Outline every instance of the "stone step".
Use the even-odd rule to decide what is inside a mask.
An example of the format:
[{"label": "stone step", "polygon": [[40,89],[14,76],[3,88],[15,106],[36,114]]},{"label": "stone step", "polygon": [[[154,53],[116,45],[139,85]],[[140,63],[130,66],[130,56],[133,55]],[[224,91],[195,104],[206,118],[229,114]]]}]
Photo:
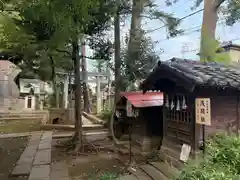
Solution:
[{"label": "stone step", "polygon": [[16,115],[18,114],[14,115],[10,114],[12,115],[0,115],[0,118],[17,118],[32,117],[42,117],[46,115],[47,114],[20,114]]},{"label": "stone step", "polygon": [[134,168],[128,168],[128,171],[132,173],[135,177],[137,177],[138,180],[151,180],[153,179],[149,176],[143,171],[138,167]]},{"label": "stone step", "polygon": [[[61,130],[72,131],[76,128],[75,127],[74,125],[69,125],[53,124],[42,124],[41,127],[41,129],[46,130]],[[92,124],[88,125],[83,125],[83,130],[107,130],[105,129],[104,129],[102,125],[95,124]]]},{"label": "stone step", "polygon": [[[92,130],[84,131],[83,134],[84,136],[95,135],[106,135],[108,134],[108,130],[102,129],[104,130]],[[74,132],[65,132],[61,133],[54,133],[53,138],[54,139],[66,138],[71,137],[74,135]]]},{"label": "stone step", "polygon": [[154,167],[149,164],[145,164],[147,165],[141,165],[140,168],[149,176],[154,180],[168,180],[170,179],[166,177],[162,172],[158,170]]},{"label": "stone step", "polygon": [[23,120],[21,121],[26,120],[42,120],[43,119],[43,115],[42,117],[35,117],[31,116],[33,117],[8,117],[0,118],[0,121],[20,121]]},{"label": "stone step", "polygon": [[179,173],[180,172],[176,169],[172,167],[171,167],[167,164],[163,162],[151,162],[148,164],[150,164],[156,168],[156,169],[160,171],[166,176],[171,179],[174,179]]}]

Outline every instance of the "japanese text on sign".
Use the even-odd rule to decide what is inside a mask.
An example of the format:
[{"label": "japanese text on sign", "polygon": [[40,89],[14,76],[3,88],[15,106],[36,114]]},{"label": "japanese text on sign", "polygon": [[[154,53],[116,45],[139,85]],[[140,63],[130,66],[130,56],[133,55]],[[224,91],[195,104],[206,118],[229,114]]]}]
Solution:
[{"label": "japanese text on sign", "polygon": [[209,125],[210,127],[211,123],[211,113],[210,98],[196,98],[195,104],[196,106],[195,105],[196,111],[196,123],[200,124]]}]

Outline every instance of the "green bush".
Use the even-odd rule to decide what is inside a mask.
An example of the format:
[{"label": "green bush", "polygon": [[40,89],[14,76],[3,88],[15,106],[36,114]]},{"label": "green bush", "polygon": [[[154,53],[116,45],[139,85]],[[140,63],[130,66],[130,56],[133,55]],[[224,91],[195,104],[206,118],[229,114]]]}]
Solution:
[{"label": "green bush", "polygon": [[207,144],[206,155],[204,159],[193,162],[188,167],[183,170],[177,180],[240,180],[240,139],[238,136],[234,135],[218,134],[210,140]]},{"label": "green bush", "polygon": [[108,110],[104,110],[99,114],[96,116],[103,120],[107,122],[110,120],[112,112]]},{"label": "green bush", "polygon": [[116,180],[118,177],[118,175],[114,173],[107,172],[105,173],[104,174],[100,176],[99,180]]}]

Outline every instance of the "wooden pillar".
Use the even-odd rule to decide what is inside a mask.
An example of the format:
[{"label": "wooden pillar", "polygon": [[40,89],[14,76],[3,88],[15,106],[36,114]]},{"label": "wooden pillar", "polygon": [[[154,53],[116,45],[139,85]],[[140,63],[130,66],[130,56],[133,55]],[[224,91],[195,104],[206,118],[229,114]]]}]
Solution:
[{"label": "wooden pillar", "polygon": [[191,146],[193,153],[194,157],[196,157],[196,153],[197,154],[199,150],[199,146],[200,134],[201,125],[197,124],[196,121],[196,112],[194,111],[196,111],[195,107],[196,109],[195,101],[196,97],[192,96],[190,98],[190,102],[192,102],[193,106],[191,110],[192,112],[192,119],[191,117],[192,123],[192,128],[191,132],[192,138],[192,142]]}]

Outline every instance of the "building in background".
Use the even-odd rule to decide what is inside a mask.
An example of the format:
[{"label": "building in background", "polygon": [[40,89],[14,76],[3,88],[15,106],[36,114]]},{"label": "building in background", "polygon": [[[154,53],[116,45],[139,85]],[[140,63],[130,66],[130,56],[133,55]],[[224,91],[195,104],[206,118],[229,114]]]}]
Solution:
[{"label": "building in background", "polygon": [[37,109],[42,109],[44,100],[50,95],[53,94],[53,90],[52,85],[46,82],[42,81],[38,79],[20,79],[19,82],[20,96],[19,98],[21,99],[23,107],[26,109],[34,110]]},{"label": "building in background", "polygon": [[236,63],[236,62],[239,63],[240,61],[240,45],[234,44],[231,43],[233,42],[229,42],[227,43],[223,43],[221,47],[224,50],[218,53],[227,53],[230,58],[231,62]]}]

